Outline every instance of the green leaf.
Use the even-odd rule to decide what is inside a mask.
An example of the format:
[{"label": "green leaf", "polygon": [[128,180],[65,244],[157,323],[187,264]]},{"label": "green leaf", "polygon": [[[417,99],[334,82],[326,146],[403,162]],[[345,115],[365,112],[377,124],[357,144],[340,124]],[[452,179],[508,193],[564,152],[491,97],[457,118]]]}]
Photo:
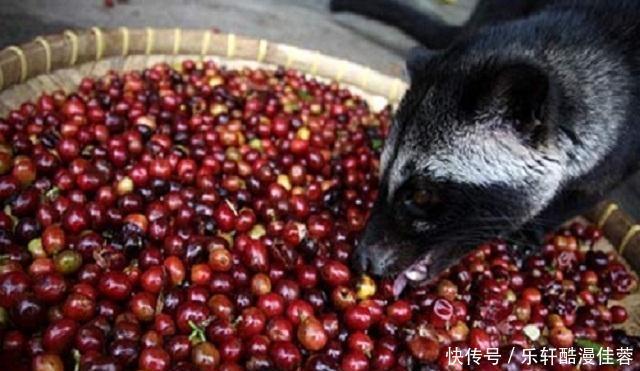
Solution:
[{"label": "green leaf", "polygon": [[377,150],[381,149],[384,143],[382,139],[372,139],[371,141],[371,145],[372,149]]},{"label": "green leaf", "polygon": [[298,93],[298,95],[302,100],[306,102],[311,101],[313,97],[312,96],[307,90],[300,90]]},{"label": "green leaf", "polygon": [[189,321],[188,323],[192,330],[192,331],[188,338],[193,345],[197,345],[198,344],[206,341],[206,337],[204,329],[196,325],[193,321]]},{"label": "green leaf", "polygon": [[59,188],[57,187],[52,187],[52,188],[48,190],[45,194],[46,199],[47,199],[50,201],[54,201],[57,199],[61,192]]},{"label": "green leaf", "polygon": [[[585,338],[577,338],[579,339],[575,340],[575,344],[582,348],[589,348],[593,349],[593,353],[596,355],[600,354],[600,353],[605,347],[598,343]],[[616,365],[620,366],[620,359],[615,359],[614,362]]]},{"label": "green leaf", "polygon": [[582,348],[590,348],[594,349],[594,353],[596,354],[603,349],[602,345],[598,343],[585,338],[577,338],[579,339],[575,340],[576,345],[577,345]]}]

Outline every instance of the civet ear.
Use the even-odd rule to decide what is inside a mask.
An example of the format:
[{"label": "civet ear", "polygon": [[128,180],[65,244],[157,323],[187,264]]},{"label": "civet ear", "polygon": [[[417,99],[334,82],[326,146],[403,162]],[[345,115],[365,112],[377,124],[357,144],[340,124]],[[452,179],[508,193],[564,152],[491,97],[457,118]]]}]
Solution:
[{"label": "civet ear", "polygon": [[549,124],[547,115],[548,109],[548,100],[550,93],[550,81],[547,72],[533,65],[520,63],[503,66],[492,71],[488,71],[477,75],[466,86],[461,103],[467,110],[478,111],[484,111],[491,110],[503,117],[502,122],[512,125],[527,141],[536,142],[546,133]]}]

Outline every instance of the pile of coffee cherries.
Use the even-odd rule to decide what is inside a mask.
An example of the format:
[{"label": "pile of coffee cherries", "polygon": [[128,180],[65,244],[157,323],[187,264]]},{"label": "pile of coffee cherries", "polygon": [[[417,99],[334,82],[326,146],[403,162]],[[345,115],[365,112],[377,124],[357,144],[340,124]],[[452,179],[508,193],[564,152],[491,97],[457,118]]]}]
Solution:
[{"label": "pile of coffee cherries", "polygon": [[[350,370],[464,369],[447,361],[447,348],[507,349],[545,346],[571,347],[583,340],[598,344],[638,346],[636,340],[613,328],[627,319],[626,309],[608,302],[625,296],[635,289],[636,279],[612,255],[588,249],[601,235],[600,230],[576,224],[559,232],[533,257],[517,258],[505,243],[495,242],[483,245],[433,285],[409,288],[397,299],[390,280],[377,280],[351,272],[348,261],[376,197],[379,153],[390,122],[390,107],[374,113],[365,101],[334,83],[323,83],[294,70],[226,69],[214,63],[186,61],[174,68],[162,63],[141,72],[109,73],[98,79],[84,79],[74,94],[52,93],[20,106],[0,122],[0,297],[0,363],[8,370],[312,370]],[[476,369],[545,369],[538,366],[520,366],[515,356],[509,365],[479,364]]]}]

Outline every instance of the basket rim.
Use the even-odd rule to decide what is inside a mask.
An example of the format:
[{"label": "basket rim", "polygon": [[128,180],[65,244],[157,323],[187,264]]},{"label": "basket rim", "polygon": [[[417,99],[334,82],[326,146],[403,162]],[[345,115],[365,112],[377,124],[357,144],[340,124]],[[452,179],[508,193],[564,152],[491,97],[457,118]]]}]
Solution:
[{"label": "basket rim", "polygon": [[391,104],[397,104],[408,87],[407,83],[399,77],[391,76],[366,66],[340,58],[324,54],[318,51],[256,38],[206,29],[176,28],[130,28],[126,27],[106,28],[93,27],[89,29],[70,30],[38,37],[26,43],[6,47],[0,51],[0,93],[11,86],[23,83],[30,78],[48,74],[64,68],[76,68],[87,62],[95,62],[113,57],[120,58],[141,55],[153,56],[158,55],[168,56],[219,57],[235,60],[243,60],[294,68],[309,74],[349,85],[385,99]]}]

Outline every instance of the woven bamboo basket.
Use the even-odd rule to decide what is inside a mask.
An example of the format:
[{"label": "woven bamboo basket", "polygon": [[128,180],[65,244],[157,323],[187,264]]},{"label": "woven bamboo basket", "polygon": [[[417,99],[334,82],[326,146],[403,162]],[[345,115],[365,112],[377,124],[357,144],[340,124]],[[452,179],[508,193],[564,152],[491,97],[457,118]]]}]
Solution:
[{"label": "woven bamboo basket", "polygon": [[[22,103],[33,99],[43,93],[57,90],[74,91],[84,76],[100,76],[111,70],[121,71],[142,69],[160,62],[176,64],[186,59],[211,59],[230,68],[249,67],[274,68],[279,65],[301,70],[320,79],[336,81],[366,99],[372,108],[378,109],[388,104],[395,105],[401,98],[407,86],[401,79],[385,75],[358,64],[324,55],[318,52],[231,34],[216,33],[209,30],[177,29],[133,29],[123,28],[105,30],[95,27],[89,30],[67,31],[62,34],[41,37],[20,46],[12,46],[0,51],[0,118]],[[606,238],[596,248],[610,251],[614,249],[635,272],[640,272],[640,226],[617,205],[604,201],[583,217],[602,228]],[[640,335],[640,293],[635,293],[624,300],[622,304],[630,311],[631,316],[623,326],[631,334]]]}]

